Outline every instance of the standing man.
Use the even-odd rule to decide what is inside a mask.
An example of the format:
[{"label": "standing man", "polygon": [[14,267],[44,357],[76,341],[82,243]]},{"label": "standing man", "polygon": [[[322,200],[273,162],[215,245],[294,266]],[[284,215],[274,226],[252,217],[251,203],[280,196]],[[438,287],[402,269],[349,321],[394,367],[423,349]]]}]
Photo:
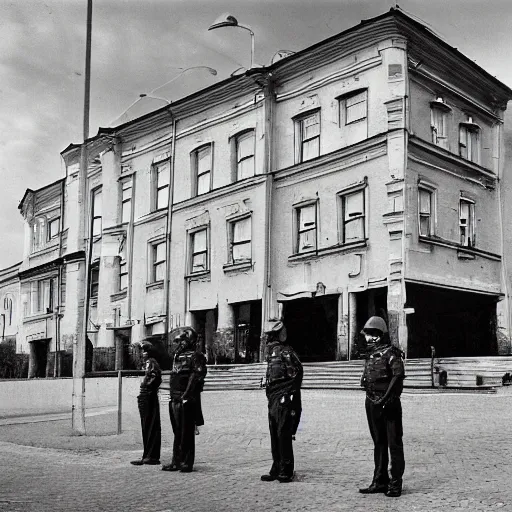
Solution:
[{"label": "standing man", "polygon": [[195,454],[195,433],[198,420],[198,412],[200,405],[200,396],[207,371],[205,355],[196,350],[197,334],[194,329],[189,327],[175,339],[178,344],[174,357],[170,378],[170,392],[169,413],[174,436],[172,463],[163,466],[162,470],[171,471],[192,472]]},{"label": "standing man", "polygon": [[153,345],[147,341],[143,341],[141,345],[143,359],[144,363],[145,375],[140,387],[140,393],[138,397],[138,405],[141,421],[143,444],[144,449],[142,459],[131,461],[131,464],[138,466],[146,464],[151,465],[160,465],[161,436],[161,430],[160,413],[158,397],[158,390],[162,380],[160,367],[155,358],[155,351]]},{"label": "standing man", "polygon": [[[392,345],[389,339],[386,323],[381,317],[372,316],[366,323],[363,329],[367,347],[367,356],[361,383],[366,390],[366,400],[365,405],[369,428],[374,444],[374,458],[375,468],[372,482],[369,487],[358,490],[363,494],[384,493],[389,497],[400,497],[402,490],[402,479],[405,466],[403,446],[402,411],[400,398],[403,388],[403,381],[405,376],[403,352],[398,348]],[[388,446],[391,462],[390,472],[391,480],[388,474]]]},{"label": "standing man", "polygon": [[303,368],[297,355],[291,347],[285,344],[287,336],[286,329],[282,321],[277,321],[266,333],[268,337],[267,351],[266,393],[268,400],[268,415],[273,463],[269,473],[261,476],[261,481],[270,481],[291,482],[294,477],[294,459],[292,441],[298,427],[302,410],[300,392],[303,375]]}]

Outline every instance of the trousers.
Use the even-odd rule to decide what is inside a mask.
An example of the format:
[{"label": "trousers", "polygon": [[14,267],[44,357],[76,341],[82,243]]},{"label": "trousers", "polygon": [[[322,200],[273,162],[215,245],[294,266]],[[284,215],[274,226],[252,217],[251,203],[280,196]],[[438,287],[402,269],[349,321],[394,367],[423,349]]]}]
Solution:
[{"label": "trousers", "polygon": [[190,399],[185,404],[179,399],[172,399],[169,403],[169,409],[170,419],[174,435],[173,452],[171,464],[182,467],[192,470],[195,458],[195,430],[197,405],[195,399]]},{"label": "trousers", "polygon": [[295,433],[300,417],[300,404],[292,404],[288,395],[284,395],[281,397],[276,397],[270,400],[268,406],[268,416],[271,441],[271,448],[273,463],[269,474],[275,477],[279,476],[292,477],[294,473],[294,463],[293,442],[292,438]]},{"label": "trousers", "polygon": [[[373,482],[380,485],[388,485],[401,488],[402,481],[405,465],[403,443],[402,409],[400,399],[396,398],[389,402],[385,407],[375,404],[366,397],[365,408],[370,431],[374,444],[374,462],[375,466]],[[391,482],[388,473],[388,468],[389,458],[391,463],[390,466]]]},{"label": "trousers", "polygon": [[157,391],[142,393],[138,396],[138,405],[141,421],[142,434],[144,451],[143,454],[143,459],[150,459],[159,460],[161,448],[161,432],[160,411]]}]

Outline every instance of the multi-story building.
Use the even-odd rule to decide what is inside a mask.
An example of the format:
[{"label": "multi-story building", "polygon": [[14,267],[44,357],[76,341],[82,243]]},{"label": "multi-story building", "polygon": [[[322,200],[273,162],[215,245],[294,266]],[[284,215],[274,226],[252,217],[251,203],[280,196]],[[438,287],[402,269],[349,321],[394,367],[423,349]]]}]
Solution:
[{"label": "multi-story building", "polygon": [[[510,193],[501,186],[505,168],[503,158],[503,114],[512,91],[415,20],[396,9],[271,64],[228,79],[121,126],[103,129],[87,142],[89,158],[85,204],[80,211],[76,198],[80,146],[70,145],[62,154],[68,168],[65,186],[69,223],[85,215],[89,228],[88,333],[95,351],[114,346],[118,368],[123,365],[124,347],[147,336],[163,336],[184,324],[196,327],[211,361],[253,362],[262,359],[261,333],[269,319],[284,318],[291,342],[304,360],[333,360],[358,356],[358,335],[368,315],[379,314],[387,320],[392,338],[411,356],[428,357],[432,345],[440,356],[511,354],[508,268],[505,258],[502,206]],[[71,334],[81,310],[79,287],[71,262],[66,264],[66,309],[62,320]],[[80,253],[74,223],[59,258]],[[24,259],[22,291],[34,280]],[[37,281],[54,278],[40,262]],[[33,201],[24,197],[23,213]],[[49,311],[32,323],[52,317]]]},{"label": "multi-story building", "polygon": [[7,343],[16,348],[17,344],[19,324],[18,325],[20,296],[18,272],[19,270],[20,262],[7,268],[0,270],[0,343]]}]

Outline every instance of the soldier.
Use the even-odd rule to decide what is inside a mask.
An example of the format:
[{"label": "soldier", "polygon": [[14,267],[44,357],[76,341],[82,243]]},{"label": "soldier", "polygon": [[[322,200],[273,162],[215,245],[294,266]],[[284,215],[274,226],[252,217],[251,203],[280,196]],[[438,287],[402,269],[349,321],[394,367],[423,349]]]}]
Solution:
[{"label": "soldier", "polygon": [[141,421],[143,444],[144,449],[142,459],[131,461],[131,464],[138,466],[145,464],[152,465],[160,465],[161,436],[161,430],[160,413],[158,397],[158,389],[162,381],[160,367],[155,358],[155,351],[153,345],[147,341],[143,341],[141,346],[144,363],[145,375],[140,387],[140,393],[138,397],[138,405]]},{"label": "soldier", "polygon": [[261,476],[261,481],[271,481],[278,480],[283,483],[292,481],[294,476],[294,459],[292,442],[297,430],[302,410],[300,389],[303,375],[303,368],[297,355],[292,348],[284,343],[287,337],[285,325],[278,320],[267,333],[268,337],[267,354],[266,393],[268,400],[268,415],[273,463],[269,473]]},{"label": "soldier", "polygon": [[174,356],[170,379],[170,392],[169,413],[174,436],[172,463],[163,466],[161,470],[170,471],[192,472],[195,455],[195,433],[198,420],[198,406],[205,376],[207,372],[205,355],[196,350],[197,335],[194,329],[188,328],[174,340],[179,343]]},{"label": "soldier", "polygon": [[[389,341],[388,330],[385,322],[381,317],[373,316],[366,323],[363,330],[367,346],[367,356],[361,383],[366,390],[366,400],[365,405],[369,428],[374,444],[374,458],[375,468],[372,482],[369,487],[358,490],[363,494],[384,493],[389,497],[400,497],[402,490],[402,480],[405,464],[402,437],[402,411],[400,397],[403,387],[403,381],[405,377],[403,352]],[[388,446],[391,460],[391,480],[388,474]]]}]

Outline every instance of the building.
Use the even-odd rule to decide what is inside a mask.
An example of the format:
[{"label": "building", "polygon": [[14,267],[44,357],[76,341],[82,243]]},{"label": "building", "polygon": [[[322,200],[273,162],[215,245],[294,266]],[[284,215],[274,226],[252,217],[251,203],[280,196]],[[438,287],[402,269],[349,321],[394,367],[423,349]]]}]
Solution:
[{"label": "building", "polygon": [[[77,198],[80,145],[71,145],[61,153],[67,166],[64,199],[68,222],[87,221],[90,244],[81,244],[75,224],[59,228],[70,232],[59,253],[53,247],[51,253],[65,268],[65,306],[60,333],[72,337],[79,323],[82,296],[88,308],[88,334],[96,354],[107,349],[115,356],[115,368],[127,365],[127,347],[145,337],[162,338],[180,326],[194,325],[211,362],[255,362],[263,357],[262,331],[271,319],[284,318],[292,343],[304,361],[351,359],[359,356],[358,335],[368,315],[379,314],[387,320],[392,338],[411,357],[429,357],[432,345],[440,356],[511,354],[509,290],[510,282],[502,210],[510,192],[504,188],[503,116],[512,91],[415,20],[395,8],[386,13],[263,68],[254,68],[118,127],[102,129],[87,143],[89,158],[85,204],[79,209]],[[20,273],[22,290],[28,290],[37,270],[37,280],[46,279],[50,253],[33,268],[24,260]],[[73,268],[89,249],[88,291],[82,294]],[[22,212],[35,200],[25,196]]]},{"label": "building", "polygon": [[18,274],[20,263],[18,263],[0,271],[0,337],[0,343],[7,343],[17,348],[17,342],[19,326],[19,313],[20,295]]}]

